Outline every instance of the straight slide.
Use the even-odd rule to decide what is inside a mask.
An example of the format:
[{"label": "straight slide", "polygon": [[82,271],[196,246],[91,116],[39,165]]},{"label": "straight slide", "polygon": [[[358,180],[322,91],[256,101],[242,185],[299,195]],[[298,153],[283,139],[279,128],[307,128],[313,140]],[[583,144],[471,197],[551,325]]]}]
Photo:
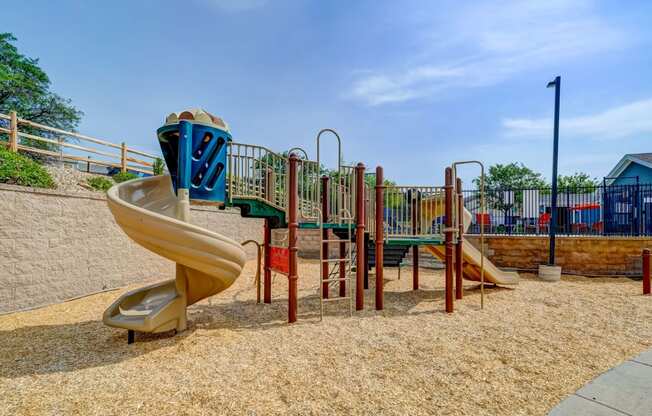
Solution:
[{"label": "straight slide", "polygon": [[[518,285],[519,273],[504,271],[494,265],[488,258],[484,257],[484,261],[482,261],[482,253],[467,240],[463,239],[463,261],[464,259],[463,271],[464,277],[469,280],[477,281],[481,281],[481,262],[483,263],[485,281],[499,285]],[[445,204],[441,196],[439,202],[434,205],[430,199],[423,200],[421,208],[430,222],[436,218],[443,216]],[[429,252],[442,261],[445,261],[445,245],[426,245],[425,247]],[[464,232],[466,232],[471,225],[472,215],[465,207],[463,213],[463,219]]]},{"label": "straight slide", "polygon": [[[476,281],[481,281],[481,252],[466,240],[463,240],[463,255],[464,261],[463,272],[465,279]],[[503,271],[494,265],[490,260],[484,257],[484,278],[485,282],[492,283],[499,285],[517,285],[519,278],[518,273],[514,272]],[[445,260],[445,246],[441,245],[429,245],[424,247],[436,257],[443,261]]]},{"label": "straight slide", "polygon": [[241,244],[229,238],[178,219],[183,217],[183,205],[174,193],[170,177],[166,175],[131,180],[114,186],[107,193],[109,207],[117,223],[132,240],[151,251],[176,263],[176,278],[128,292],[116,300],[104,313],[103,322],[110,326],[145,332],[161,332],[174,329],[181,331],[186,329],[186,307],[227,289],[240,274],[247,258]]}]

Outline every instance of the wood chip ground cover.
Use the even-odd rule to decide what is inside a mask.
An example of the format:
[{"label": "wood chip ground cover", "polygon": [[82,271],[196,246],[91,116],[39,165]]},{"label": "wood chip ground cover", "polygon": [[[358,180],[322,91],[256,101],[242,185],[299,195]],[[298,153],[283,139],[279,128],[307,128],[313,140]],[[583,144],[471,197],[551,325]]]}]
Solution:
[{"label": "wood chip ground cover", "polygon": [[100,315],[120,292],[108,292],[32,311],[0,316],[0,414],[14,415],[69,414],[109,415],[114,414],[188,415],[231,414],[264,415],[270,414],[479,415],[544,415],[564,397],[604,371],[652,346],[652,299],[640,296],[640,282],[624,279],[565,276],[560,283],[546,283],[526,274],[517,289],[488,288],[485,309],[479,310],[479,291],[474,283],[466,283],[466,298],[456,303],[456,312],[450,316],[443,312],[443,272],[421,270],[422,291],[411,292],[411,275],[405,268],[399,281],[395,269],[386,269],[385,311],[373,311],[373,284],[366,294],[366,309],[349,318],[347,302],[327,303],[325,319],[319,323],[319,301],[316,294],[318,263],[304,260],[300,265],[299,323],[286,325],[286,277],[275,276],[273,305],[256,304],[252,281],[256,266],[250,261],[240,279],[225,292],[190,308],[190,329],[179,336],[138,334],[134,345],[126,345],[126,332],[103,326]]}]

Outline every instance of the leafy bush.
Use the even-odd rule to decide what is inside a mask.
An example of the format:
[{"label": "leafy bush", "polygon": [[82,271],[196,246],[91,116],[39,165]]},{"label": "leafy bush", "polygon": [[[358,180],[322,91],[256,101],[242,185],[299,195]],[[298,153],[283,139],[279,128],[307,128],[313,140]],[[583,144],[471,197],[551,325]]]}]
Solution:
[{"label": "leafy bush", "polygon": [[115,182],[118,183],[124,182],[128,180],[134,179],[138,177],[136,174],[129,172],[121,172],[116,174],[112,177]]},{"label": "leafy bush", "polygon": [[88,178],[86,182],[94,189],[98,191],[106,191],[114,185],[114,182],[107,178],[98,176],[94,177]]},{"label": "leafy bush", "polygon": [[47,188],[56,188],[56,184],[47,170],[37,162],[23,155],[12,152],[6,149],[0,149],[0,182],[32,187]]},{"label": "leafy bush", "polygon": [[157,157],[154,161],[153,166],[153,174],[157,176],[163,174],[164,168],[164,164],[162,159]]}]

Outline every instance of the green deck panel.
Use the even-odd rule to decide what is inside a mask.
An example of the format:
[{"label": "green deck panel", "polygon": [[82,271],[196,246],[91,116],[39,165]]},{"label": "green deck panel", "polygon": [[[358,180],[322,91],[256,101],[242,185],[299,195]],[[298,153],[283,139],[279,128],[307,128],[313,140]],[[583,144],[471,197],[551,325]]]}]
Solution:
[{"label": "green deck panel", "polygon": [[410,238],[395,238],[386,240],[386,244],[391,245],[407,245],[411,246],[420,245],[440,245],[444,243],[444,239],[439,237],[432,238],[432,237],[414,237]]},{"label": "green deck panel", "polygon": [[[348,230],[350,225],[345,224],[331,223],[324,223],[322,227],[326,229],[341,230]],[[299,224],[299,229],[320,229],[320,224],[312,222],[303,222]],[[355,224],[351,224],[350,228],[353,232],[356,228]]]},{"label": "green deck panel", "polygon": [[285,212],[259,200],[253,199],[233,199],[230,203],[230,205],[241,209],[241,215],[244,217],[270,219],[270,224],[272,228],[286,228],[287,226],[285,215]]}]

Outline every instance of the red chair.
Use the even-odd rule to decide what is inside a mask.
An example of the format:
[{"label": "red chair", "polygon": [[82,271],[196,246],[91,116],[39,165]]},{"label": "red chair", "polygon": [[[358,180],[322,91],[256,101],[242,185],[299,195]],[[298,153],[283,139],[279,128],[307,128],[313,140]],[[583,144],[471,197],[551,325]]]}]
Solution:
[{"label": "red chair", "polygon": [[547,232],[550,224],[551,218],[551,214],[549,213],[542,213],[544,214],[540,214],[538,221],[539,228],[539,232]]},{"label": "red chair", "polygon": [[477,223],[479,227],[484,227],[484,231],[487,232],[488,228],[490,231],[491,222],[491,218],[489,213],[485,213],[483,214],[475,214],[476,216],[476,225]]}]

